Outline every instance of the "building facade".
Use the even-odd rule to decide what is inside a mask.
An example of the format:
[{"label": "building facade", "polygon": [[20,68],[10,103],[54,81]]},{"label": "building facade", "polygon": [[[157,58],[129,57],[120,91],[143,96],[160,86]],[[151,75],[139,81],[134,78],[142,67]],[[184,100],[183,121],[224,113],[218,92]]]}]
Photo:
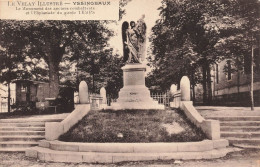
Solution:
[{"label": "building facade", "polygon": [[[244,106],[250,106],[251,102],[250,101],[250,94],[251,72],[251,63],[249,63],[244,60],[243,65],[239,70],[235,66],[230,60],[224,60],[214,65],[212,69],[212,86],[213,104],[220,105]],[[260,65],[259,57],[256,57],[254,64],[254,82],[253,86],[254,94],[254,102],[256,106],[260,106],[260,72],[259,63]]]}]

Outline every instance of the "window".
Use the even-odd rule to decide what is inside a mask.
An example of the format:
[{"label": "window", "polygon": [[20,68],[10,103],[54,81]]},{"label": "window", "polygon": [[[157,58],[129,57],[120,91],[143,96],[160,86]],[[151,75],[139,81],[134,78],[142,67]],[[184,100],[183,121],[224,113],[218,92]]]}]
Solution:
[{"label": "window", "polygon": [[231,62],[229,59],[227,62],[227,79],[230,80],[231,80],[232,76],[231,66]]},{"label": "window", "polygon": [[251,56],[249,55],[244,55],[244,70],[245,74],[250,74],[251,72]]},{"label": "window", "polygon": [[27,92],[27,86],[22,84],[21,87],[21,92]]}]

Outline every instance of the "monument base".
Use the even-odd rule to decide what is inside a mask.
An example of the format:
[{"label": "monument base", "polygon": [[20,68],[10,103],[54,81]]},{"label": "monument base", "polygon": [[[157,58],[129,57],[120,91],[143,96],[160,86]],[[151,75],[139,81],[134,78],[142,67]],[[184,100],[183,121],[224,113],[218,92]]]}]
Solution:
[{"label": "monument base", "polygon": [[123,67],[122,66],[124,82],[124,87],[120,90],[119,95],[119,97],[116,103],[112,103],[111,108],[116,110],[121,109],[165,109],[164,105],[160,105],[157,101],[153,100],[150,96],[150,92],[146,86],[145,85],[145,74],[146,68],[145,66],[141,64],[136,63],[134,64],[128,64]]}]

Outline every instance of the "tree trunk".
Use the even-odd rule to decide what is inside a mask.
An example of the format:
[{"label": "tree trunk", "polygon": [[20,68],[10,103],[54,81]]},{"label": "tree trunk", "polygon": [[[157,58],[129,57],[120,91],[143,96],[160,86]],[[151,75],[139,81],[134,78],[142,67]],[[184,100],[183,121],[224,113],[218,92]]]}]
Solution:
[{"label": "tree trunk", "polygon": [[10,83],[10,81],[8,84],[8,113],[12,112],[11,111],[11,106],[10,102],[11,98]]},{"label": "tree trunk", "polygon": [[254,77],[254,71],[253,67],[254,59],[254,49],[252,45],[251,63],[251,81],[250,86],[251,84],[250,89],[250,93],[251,105],[251,109],[253,112],[254,108],[254,97],[253,93],[254,87],[253,89]]},{"label": "tree trunk", "polygon": [[237,96],[237,100],[239,104],[240,102],[240,68],[238,56],[236,57],[237,69],[237,93],[238,91]]},{"label": "tree trunk", "polygon": [[194,104],[195,101],[195,78],[194,80],[195,71],[196,70],[192,69],[192,75],[191,73],[192,77],[191,75],[192,83],[192,100]]},{"label": "tree trunk", "polygon": [[210,105],[211,105],[212,99],[212,87],[211,83],[212,85],[211,80],[211,72],[210,74],[211,70],[209,64],[207,67],[207,88],[208,94],[207,92],[208,95],[207,100],[207,104]]},{"label": "tree trunk", "polygon": [[237,95],[237,99],[240,104],[240,73],[241,72],[237,71],[237,91],[238,91]]},{"label": "tree trunk", "polygon": [[93,89],[92,90],[94,95],[95,91],[95,83],[94,72],[92,76],[93,82]]},{"label": "tree trunk", "polygon": [[49,84],[49,97],[52,98],[57,98],[59,91],[59,63],[57,62],[52,59],[53,56],[49,56]]},{"label": "tree trunk", "polygon": [[207,77],[206,73],[207,73],[206,65],[204,64],[202,67],[203,75],[203,79],[202,83],[203,87],[203,104],[206,104],[207,102]]},{"label": "tree trunk", "polygon": [[193,97],[192,95],[193,100],[192,98],[193,103],[195,103],[195,98],[196,100],[195,93],[195,85],[193,85],[192,87]]},{"label": "tree trunk", "polygon": [[57,98],[57,97],[59,93],[59,65],[65,52],[65,48],[64,46],[60,47],[61,45],[59,38],[61,37],[57,36],[56,32],[50,31],[48,38],[50,38],[46,40],[46,44],[44,48],[46,54],[45,59],[48,64],[49,70],[49,97],[52,98]]}]

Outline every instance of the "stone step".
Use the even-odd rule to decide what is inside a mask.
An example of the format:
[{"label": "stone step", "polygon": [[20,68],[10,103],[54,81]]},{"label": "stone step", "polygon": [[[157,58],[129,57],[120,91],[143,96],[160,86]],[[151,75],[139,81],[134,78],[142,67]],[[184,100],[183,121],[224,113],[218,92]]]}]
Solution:
[{"label": "stone step", "polygon": [[31,157],[37,158],[40,160],[47,162],[75,162],[79,163],[83,162],[92,163],[114,163],[128,161],[138,161],[161,160],[169,160],[174,159],[176,160],[181,159],[185,160],[190,159],[208,159],[219,158],[225,156],[228,152],[241,150],[234,148],[228,148],[214,149],[210,151],[196,152],[186,152],[164,153],[120,153],[86,152],[80,152],[66,151],[62,151],[52,150],[48,148],[38,147],[34,147],[26,150],[26,156]]},{"label": "stone step", "polygon": [[11,135],[9,136],[13,135],[17,136],[20,135],[24,136],[25,135],[40,135],[44,136],[45,135],[45,131],[0,131],[0,136],[7,136]]},{"label": "stone step", "polygon": [[0,136],[0,141],[37,141],[41,140],[45,138],[45,136],[41,135],[36,135],[32,136]]},{"label": "stone step", "polygon": [[226,131],[239,132],[252,132],[250,131],[260,132],[260,126],[220,126],[220,130],[222,131]]},{"label": "stone step", "polygon": [[260,121],[224,121],[222,122],[221,120],[220,125],[221,126],[260,126]]},{"label": "stone step", "polygon": [[260,145],[256,145],[242,144],[232,144],[236,147],[248,149],[260,149]]},{"label": "stone step", "polygon": [[45,131],[45,127],[14,127],[8,126],[10,127],[0,127],[0,131]]},{"label": "stone step", "polygon": [[3,148],[14,148],[12,147],[19,148],[17,147],[21,148],[25,147],[26,148],[36,146],[38,146],[38,142],[32,141],[3,141],[5,142],[0,142],[0,149]]},{"label": "stone step", "polygon": [[25,152],[27,148],[28,149],[29,148],[23,147],[12,147],[10,148],[0,148],[0,152]]},{"label": "stone step", "polygon": [[222,116],[214,116],[210,117],[207,117],[207,119],[210,119],[222,121],[260,121],[260,116],[224,116],[226,117]]},{"label": "stone step", "polygon": [[19,119],[0,119],[0,123],[21,123],[36,122],[60,122],[64,119],[50,118],[32,118],[24,119],[26,118],[21,118]]},{"label": "stone step", "polygon": [[250,138],[252,139],[242,138],[229,137],[224,139],[230,140],[229,141],[229,143],[233,145],[234,144],[243,144],[256,145],[260,145],[260,138]]},{"label": "stone step", "polygon": [[45,127],[45,122],[27,122],[25,123],[0,123],[0,127]]},{"label": "stone step", "polygon": [[224,139],[221,139],[217,140],[205,140],[197,142],[184,142],[162,143],[85,143],[71,142],[55,141],[51,141],[43,140],[39,141],[39,145],[40,147],[51,148],[52,150],[63,151],[87,152],[102,152],[123,153],[141,153],[139,152],[146,153],[151,153],[155,152],[156,153],[160,152],[164,153],[171,152],[193,152],[191,151],[198,152],[209,151],[213,149],[221,148],[225,148],[229,145],[228,140]]},{"label": "stone step", "polygon": [[244,138],[255,138],[260,137],[260,132],[235,132],[225,131],[221,131],[221,137],[227,138],[228,137]]}]

